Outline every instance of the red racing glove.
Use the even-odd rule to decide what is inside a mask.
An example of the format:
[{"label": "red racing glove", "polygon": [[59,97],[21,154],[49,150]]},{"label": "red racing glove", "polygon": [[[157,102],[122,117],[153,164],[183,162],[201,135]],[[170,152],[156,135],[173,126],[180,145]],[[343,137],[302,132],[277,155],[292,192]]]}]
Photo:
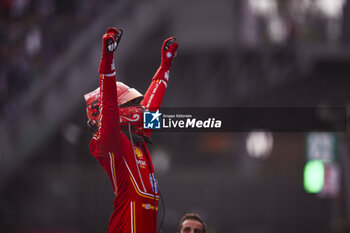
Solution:
[{"label": "red racing glove", "polygon": [[163,42],[163,45],[161,51],[161,62],[160,69],[169,70],[172,64],[173,60],[173,59],[176,55],[176,51],[178,47],[178,45],[179,44],[175,43],[176,38],[174,37],[170,37]]},{"label": "red racing glove", "polygon": [[99,69],[98,72],[101,74],[114,74],[115,70],[114,59],[114,52],[119,44],[123,32],[121,29],[117,29],[112,27],[109,27],[106,32],[103,36],[102,41],[102,51]]}]

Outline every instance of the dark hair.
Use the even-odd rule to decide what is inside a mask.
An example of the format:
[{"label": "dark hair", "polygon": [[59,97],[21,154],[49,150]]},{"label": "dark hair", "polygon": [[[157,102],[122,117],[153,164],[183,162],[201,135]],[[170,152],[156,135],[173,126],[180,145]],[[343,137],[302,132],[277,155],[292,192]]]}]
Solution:
[{"label": "dark hair", "polygon": [[206,233],[206,230],[207,226],[205,222],[201,218],[198,214],[190,213],[188,213],[184,215],[181,219],[178,226],[178,233],[180,233],[183,226],[183,222],[190,219],[190,220],[194,220],[200,222],[202,225],[203,229],[203,233]]}]

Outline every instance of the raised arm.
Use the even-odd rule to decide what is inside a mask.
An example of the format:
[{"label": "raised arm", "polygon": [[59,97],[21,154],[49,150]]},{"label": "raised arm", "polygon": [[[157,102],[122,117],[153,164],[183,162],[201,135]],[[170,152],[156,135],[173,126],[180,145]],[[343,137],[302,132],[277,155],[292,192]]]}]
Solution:
[{"label": "raised arm", "polygon": [[103,35],[102,44],[103,47],[102,52],[99,69],[100,95],[100,118],[98,128],[98,133],[94,137],[98,144],[99,150],[102,152],[110,152],[118,150],[118,146],[120,146],[121,135],[120,130],[120,115],[117,98],[116,75],[114,61],[114,52],[118,45],[123,31],[115,28],[108,28],[106,33]]},{"label": "raised arm", "polygon": [[155,111],[159,109],[161,105],[164,95],[166,89],[168,84],[169,76],[169,71],[172,65],[173,59],[176,55],[176,52],[178,45],[175,41],[175,37],[170,37],[164,41],[162,46],[161,53],[161,62],[160,66],[155,74],[149,87],[144,96],[144,98],[141,103],[147,110],[151,111]]}]

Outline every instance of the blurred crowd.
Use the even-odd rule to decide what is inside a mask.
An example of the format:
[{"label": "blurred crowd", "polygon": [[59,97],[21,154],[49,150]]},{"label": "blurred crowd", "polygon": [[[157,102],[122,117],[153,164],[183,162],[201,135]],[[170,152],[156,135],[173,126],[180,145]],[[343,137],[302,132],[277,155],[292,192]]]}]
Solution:
[{"label": "blurred crowd", "polygon": [[[6,0],[0,0],[0,118],[11,119],[18,111],[17,106],[20,100],[24,98],[31,86],[37,81],[43,77],[45,73],[60,55],[68,48],[75,37],[84,31],[109,5],[114,0]],[[251,31],[255,28],[256,32],[252,34],[257,38],[243,39],[247,41],[260,41],[268,38],[275,43],[281,44],[285,42],[294,43],[301,41],[310,44],[324,40],[334,43],[339,37],[341,30],[340,18],[342,6],[346,2],[343,0],[335,0],[337,8],[331,11],[327,4],[320,4],[326,1],[300,1],[296,0],[276,1],[269,1],[251,0],[244,3],[251,8],[254,14],[255,21],[248,17],[242,17],[242,30],[238,30],[239,34],[252,36]],[[258,25],[263,26],[263,30],[259,29]],[[328,12],[337,12],[331,14]]]},{"label": "blurred crowd", "polygon": [[16,106],[20,100],[25,96],[31,85],[41,77],[50,66],[70,44],[74,37],[80,34],[99,14],[111,0],[1,0],[0,3],[0,103],[0,117],[11,118],[17,111]]}]

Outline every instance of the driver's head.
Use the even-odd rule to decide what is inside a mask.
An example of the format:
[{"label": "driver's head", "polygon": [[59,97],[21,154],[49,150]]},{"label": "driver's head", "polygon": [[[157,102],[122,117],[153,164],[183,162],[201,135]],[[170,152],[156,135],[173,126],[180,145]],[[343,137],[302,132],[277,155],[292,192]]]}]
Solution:
[{"label": "driver's head", "polygon": [[191,213],[186,213],[181,219],[178,226],[178,230],[177,233],[206,233],[207,226],[203,219],[197,214]]},{"label": "driver's head", "polygon": [[[117,99],[120,110],[120,122],[122,125],[131,123],[135,125],[142,125],[142,120],[143,108],[140,103],[143,98],[143,95],[133,88],[128,87],[128,86],[121,82],[117,82],[117,91],[118,95]],[[86,103],[86,108],[88,119],[88,123],[89,127],[96,130],[100,119],[100,88],[97,89],[89,93],[84,95]]]}]

